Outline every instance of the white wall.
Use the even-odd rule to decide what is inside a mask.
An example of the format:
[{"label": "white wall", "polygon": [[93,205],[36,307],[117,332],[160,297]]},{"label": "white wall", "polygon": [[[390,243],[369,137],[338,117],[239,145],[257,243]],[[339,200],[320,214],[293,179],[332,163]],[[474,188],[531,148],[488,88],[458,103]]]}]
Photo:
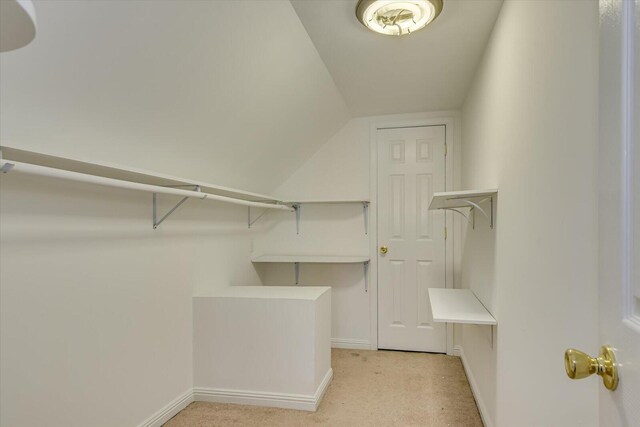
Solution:
[{"label": "white wall", "polygon": [[[483,328],[466,327],[462,336],[462,345],[482,400],[488,409],[485,414],[489,425],[508,426],[597,426],[597,385],[591,381],[572,382],[564,374],[563,353],[567,346],[597,351],[597,266],[597,230],[596,159],[597,137],[598,2],[574,1],[506,1],[463,109],[463,188],[499,188],[495,237],[483,229],[467,230],[463,256],[464,286],[475,289],[498,318],[497,345],[494,352],[482,337]],[[487,255],[494,251],[497,260],[493,264]]]},{"label": "white wall", "polygon": [[[289,1],[247,1],[86,2],[62,1],[35,1],[38,24],[38,37],[23,49],[2,53],[0,64],[0,144],[83,159],[111,162],[256,191],[271,191],[347,121],[348,113],[340,94]],[[20,175],[14,172],[1,177],[0,217],[1,247],[0,374],[2,378],[0,426],[136,426],[192,387],[192,293],[232,283],[260,284],[260,278],[249,261],[254,230],[246,230],[246,208],[189,201],[155,231],[151,227],[151,195]],[[162,212],[170,208],[177,198],[162,197]]]},{"label": "white wall", "polygon": [[[2,379],[0,426],[137,426],[192,387],[192,296],[195,290],[224,285],[235,281],[251,284],[261,284],[249,261],[250,236],[245,223],[246,210],[226,204],[187,202],[156,230],[151,227],[151,197],[149,193],[122,190],[11,173],[0,176],[0,375]],[[162,196],[163,213],[177,198]]]},{"label": "white wall", "polygon": [[[287,200],[369,200],[369,119],[352,119],[274,192],[277,196]],[[284,212],[270,212],[263,225],[265,233],[255,239],[254,253],[299,253],[321,255],[353,255],[369,253],[369,236],[365,234],[362,204],[334,205],[320,205],[306,204],[302,206],[300,235],[296,235],[295,215]],[[332,287],[332,338],[334,345],[357,348],[369,348],[371,329],[369,314],[369,293],[365,292],[363,264],[326,265],[302,264],[300,268],[300,284],[305,285],[326,285]],[[294,284],[294,273],[292,264],[258,265],[258,270],[265,285]]]},{"label": "white wall", "polygon": [[[433,112],[427,113],[379,116],[352,119],[295,172],[275,190],[275,195],[286,200],[372,200],[377,189],[371,182],[371,164],[370,135],[372,123],[404,122],[431,119],[458,117],[456,112]],[[301,235],[295,235],[295,223],[293,214],[270,212],[263,225],[265,233],[256,237],[254,252],[324,254],[370,254],[374,261],[378,252],[372,249],[372,240],[375,235],[375,216],[376,204],[372,202],[370,209],[369,235],[364,235],[363,211],[361,204],[341,205],[302,205]],[[334,345],[356,348],[375,346],[376,326],[372,321],[372,306],[376,303],[373,282],[376,277],[376,263],[372,262],[369,271],[371,292],[364,292],[365,286],[363,268],[361,264],[331,266],[304,264],[300,266],[300,283],[304,285],[332,285],[332,336]],[[271,285],[294,283],[293,265],[280,264],[257,267],[265,284]],[[459,138],[457,127],[453,132]],[[453,150],[457,149],[455,142]]]},{"label": "white wall", "polygon": [[3,144],[65,156],[116,163],[259,192],[270,192],[347,122],[349,115],[341,95],[289,1],[285,0],[149,1],[104,0],[100,1],[35,0],[38,27],[36,39],[24,48],[2,54],[0,65],[0,136]]}]

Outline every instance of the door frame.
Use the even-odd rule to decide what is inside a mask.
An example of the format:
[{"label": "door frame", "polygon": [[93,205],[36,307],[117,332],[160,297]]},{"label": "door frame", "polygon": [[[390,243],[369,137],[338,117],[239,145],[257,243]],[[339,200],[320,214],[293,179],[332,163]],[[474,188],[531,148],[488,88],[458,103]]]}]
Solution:
[{"label": "door frame", "polygon": [[[370,150],[370,207],[369,211],[370,231],[369,295],[370,313],[370,348],[378,351],[378,218],[377,211],[378,173],[378,144],[377,133],[379,129],[406,127],[435,126],[445,125],[445,142],[447,146],[447,154],[445,164],[445,187],[448,192],[460,188],[461,183],[460,166],[461,116],[459,112],[451,111],[389,116],[373,117],[370,122],[369,146]],[[460,275],[461,222],[449,212],[445,212],[445,221],[448,231],[446,250],[446,288],[460,287]],[[454,331],[453,324],[446,323],[446,349],[448,355],[454,355]]]}]

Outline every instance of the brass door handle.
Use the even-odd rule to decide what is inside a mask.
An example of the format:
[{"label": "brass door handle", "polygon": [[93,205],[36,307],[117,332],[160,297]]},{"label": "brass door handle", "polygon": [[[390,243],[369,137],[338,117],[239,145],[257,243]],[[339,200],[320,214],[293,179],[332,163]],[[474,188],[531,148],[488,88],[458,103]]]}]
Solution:
[{"label": "brass door handle", "polygon": [[384,246],[380,246],[380,253],[384,255],[385,254],[388,252],[388,247],[383,245]]},{"label": "brass door handle", "polygon": [[612,348],[605,346],[601,346],[600,354],[597,358],[593,358],[581,351],[574,349],[568,349],[565,353],[565,367],[567,375],[572,379],[580,379],[585,378],[595,373],[602,377],[604,385],[609,390],[615,390],[619,381],[615,356]]}]

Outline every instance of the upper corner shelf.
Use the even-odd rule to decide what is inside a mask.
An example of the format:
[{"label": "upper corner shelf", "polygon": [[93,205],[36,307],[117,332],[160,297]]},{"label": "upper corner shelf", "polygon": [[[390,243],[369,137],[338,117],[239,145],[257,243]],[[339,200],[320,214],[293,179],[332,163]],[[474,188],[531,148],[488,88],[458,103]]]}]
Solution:
[{"label": "upper corner shelf", "polygon": [[[433,197],[429,206],[429,210],[437,210],[441,209],[454,211],[463,216],[475,227],[475,210],[478,209],[486,218],[490,220],[490,227],[494,228],[494,208],[493,203],[498,191],[497,189],[489,189],[485,190],[477,190],[455,191],[434,193]],[[490,201],[490,215],[479,205],[488,200]],[[470,208],[470,214],[467,215],[457,209],[462,208]]]},{"label": "upper corner shelf", "polygon": [[446,209],[469,207],[473,207],[467,202],[470,201],[479,203],[488,198],[494,197],[498,191],[497,189],[490,189],[486,190],[472,190],[460,191],[440,192],[434,193],[433,197],[429,206],[429,210]]}]

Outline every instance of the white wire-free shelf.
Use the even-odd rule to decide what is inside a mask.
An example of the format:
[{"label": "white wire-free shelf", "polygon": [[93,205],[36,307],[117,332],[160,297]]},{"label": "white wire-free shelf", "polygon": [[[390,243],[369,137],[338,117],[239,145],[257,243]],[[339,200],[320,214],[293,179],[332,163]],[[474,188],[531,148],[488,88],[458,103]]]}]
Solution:
[{"label": "white wire-free shelf", "polygon": [[[429,210],[449,210],[458,213],[464,217],[471,223],[473,228],[475,228],[475,211],[478,210],[490,221],[490,227],[494,228],[494,199],[496,198],[498,189],[489,189],[487,190],[472,190],[460,191],[440,192],[434,193],[429,206]],[[481,206],[489,200],[489,213]],[[468,215],[461,211],[462,208],[469,208],[470,210]]]},{"label": "white wire-free shelf", "polygon": [[20,162],[40,166],[95,176],[151,185],[171,187],[184,186],[199,186],[202,192],[254,202],[285,203],[271,196],[217,185],[185,178],[104,162],[96,162],[58,156],[46,153],[29,151],[1,145],[0,149],[4,160]]},{"label": "white wire-free shelf", "polygon": [[337,264],[349,264],[362,263],[364,272],[365,292],[368,292],[368,270],[370,259],[368,255],[357,256],[309,255],[261,255],[250,258],[253,263],[294,263],[295,285],[299,284],[300,263]]},{"label": "white wire-free shelf", "polygon": [[[291,211],[295,209],[270,196],[230,188],[188,179],[180,178],[153,172],[101,162],[91,162],[70,158],[65,158],[49,154],[23,150],[6,146],[1,146],[0,169],[2,173],[26,173],[50,178],[65,179],[92,184],[149,192],[153,193],[152,203],[153,225],[154,230],[189,198],[229,203],[247,206],[251,220],[250,211],[251,207]],[[161,193],[183,197],[182,199],[161,217],[158,212],[158,197]]]},{"label": "white wire-free shelf", "polygon": [[479,300],[471,290],[465,289],[456,289],[428,288],[432,314],[434,322],[441,322],[471,324],[488,325],[496,325],[497,321]]},{"label": "white wire-free shelf", "polygon": [[301,199],[303,200],[288,201],[284,203],[291,204],[359,204],[368,203],[371,201],[364,199],[326,199],[324,200],[320,199],[315,199],[307,200]]},{"label": "white wire-free shelf", "polygon": [[327,256],[305,255],[259,255],[261,256],[252,257],[252,262],[257,263],[359,263],[368,262],[371,258],[368,256]]}]

